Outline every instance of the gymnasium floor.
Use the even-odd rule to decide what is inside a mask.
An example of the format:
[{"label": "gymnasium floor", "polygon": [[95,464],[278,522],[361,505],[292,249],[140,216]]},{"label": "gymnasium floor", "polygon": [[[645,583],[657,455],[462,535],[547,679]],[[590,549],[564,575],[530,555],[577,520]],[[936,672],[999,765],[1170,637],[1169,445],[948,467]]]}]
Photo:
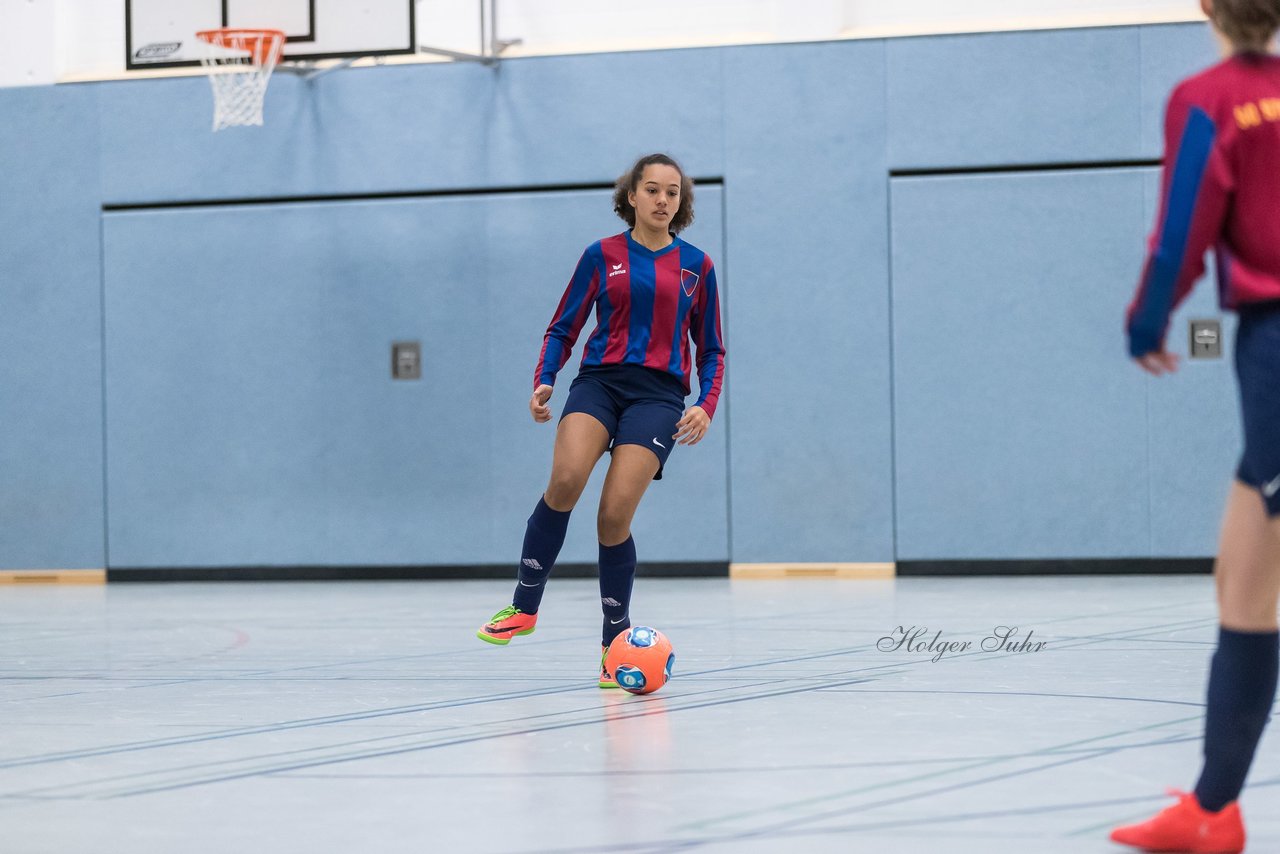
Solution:
[{"label": "gymnasium floor", "polygon": [[[676,679],[647,698],[595,688],[599,615],[594,581],[553,578],[537,633],[501,649],[476,640],[474,628],[507,600],[511,584],[495,582],[243,583],[0,588],[0,850],[6,854],[300,852],[909,852],[959,854],[1120,852],[1105,839],[1110,825],[1143,817],[1165,803],[1163,789],[1195,782],[1204,678],[1216,626],[1208,577],[743,581],[638,579],[633,614],[668,632],[677,648]],[[1280,821],[1274,808],[1280,776],[1280,739],[1273,724],[1262,744],[1244,803],[1253,852],[1280,852]],[[876,649],[900,625],[974,646],[931,661],[931,652]],[[983,652],[979,645],[998,626],[1015,626],[1041,650]]]}]

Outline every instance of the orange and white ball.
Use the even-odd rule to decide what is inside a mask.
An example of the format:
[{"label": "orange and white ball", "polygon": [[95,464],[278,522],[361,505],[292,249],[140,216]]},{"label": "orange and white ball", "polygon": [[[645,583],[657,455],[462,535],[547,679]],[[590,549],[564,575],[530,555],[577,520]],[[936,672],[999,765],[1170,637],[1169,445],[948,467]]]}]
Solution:
[{"label": "orange and white ball", "polygon": [[649,626],[637,626],[624,631],[610,644],[604,664],[622,689],[635,694],[647,694],[658,690],[670,679],[675,657],[670,641],[660,632]]}]

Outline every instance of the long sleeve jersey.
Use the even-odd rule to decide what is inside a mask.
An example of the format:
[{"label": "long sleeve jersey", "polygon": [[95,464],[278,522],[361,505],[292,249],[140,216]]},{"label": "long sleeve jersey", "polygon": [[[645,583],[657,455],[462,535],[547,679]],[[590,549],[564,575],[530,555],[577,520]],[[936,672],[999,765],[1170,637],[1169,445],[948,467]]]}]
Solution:
[{"label": "long sleeve jersey", "polygon": [[624,233],[595,242],[583,253],[547,330],[534,376],[534,385],[554,385],[556,375],[567,360],[592,308],[597,322],[583,349],[582,366],[633,364],[665,371],[681,380],[688,394],[692,369],[690,338],[696,347],[699,394],[696,404],[713,417],[721,390],[725,361],[716,277],[711,259],[700,249],[676,237],[670,245],[654,252]]},{"label": "long sleeve jersey", "polygon": [[1165,117],[1165,150],[1160,210],[1137,293],[1127,313],[1130,355],[1138,357],[1162,348],[1171,314],[1205,270],[1204,254],[1212,245],[1216,250],[1220,306],[1229,309],[1280,299],[1280,58],[1257,54],[1236,55],[1177,85],[1170,98]]}]

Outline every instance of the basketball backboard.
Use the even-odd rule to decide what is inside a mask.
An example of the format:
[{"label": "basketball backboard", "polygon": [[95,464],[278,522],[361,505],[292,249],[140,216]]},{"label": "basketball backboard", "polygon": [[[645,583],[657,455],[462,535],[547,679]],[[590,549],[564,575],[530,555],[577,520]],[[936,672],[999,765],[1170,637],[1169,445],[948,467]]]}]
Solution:
[{"label": "basketball backboard", "polygon": [[197,66],[205,46],[194,36],[197,31],[224,27],[277,29],[287,33],[283,62],[415,53],[416,49],[414,0],[210,0],[125,0],[126,66],[128,70]]}]

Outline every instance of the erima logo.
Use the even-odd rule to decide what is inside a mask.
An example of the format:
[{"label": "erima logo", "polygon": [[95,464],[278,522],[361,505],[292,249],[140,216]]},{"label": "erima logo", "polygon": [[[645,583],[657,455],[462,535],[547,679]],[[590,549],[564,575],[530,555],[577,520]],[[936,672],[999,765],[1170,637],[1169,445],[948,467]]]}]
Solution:
[{"label": "erima logo", "polygon": [[536,571],[542,571],[542,568],[540,564],[536,559],[527,558],[522,560],[522,564]]},{"label": "erima logo", "polygon": [[1280,490],[1280,475],[1263,486],[1262,491],[1265,497],[1270,498],[1274,497]]},{"label": "erima logo", "polygon": [[624,263],[613,264],[611,272],[609,272],[608,277],[612,277],[618,275],[625,275],[627,272],[624,268]]},{"label": "erima logo", "polygon": [[607,606],[614,607],[620,607],[621,603],[617,600],[611,597],[605,597],[601,599],[602,604]]},{"label": "erima logo", "polygon": [[157,43],[149,44],[141,47],[135,52],[134,57],[137,60],[145,60],[162,59],[171,56],[179,50],[182,43],[180,42]]}]

